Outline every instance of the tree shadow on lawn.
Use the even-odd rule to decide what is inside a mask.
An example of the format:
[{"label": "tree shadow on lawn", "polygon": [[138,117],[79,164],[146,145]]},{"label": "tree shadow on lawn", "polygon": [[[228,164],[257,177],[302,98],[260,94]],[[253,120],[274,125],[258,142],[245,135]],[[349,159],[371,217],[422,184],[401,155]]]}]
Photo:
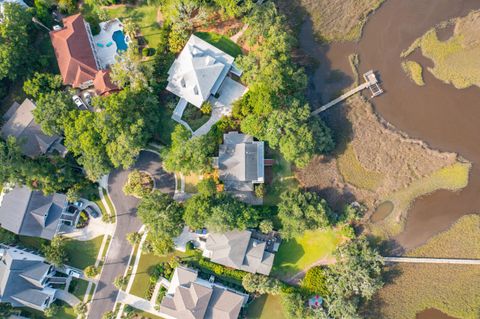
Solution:
[{"label": "tree shadow on lawn", "polygon": [[273,269],[273,275],[280,278],[285,279],[290,276],[302,270],[296,264],[305,254],[304,248],[298,243],[296,239],[291,239],[287,241],[284,241],[280,247],[280,250],[276,254]]}]

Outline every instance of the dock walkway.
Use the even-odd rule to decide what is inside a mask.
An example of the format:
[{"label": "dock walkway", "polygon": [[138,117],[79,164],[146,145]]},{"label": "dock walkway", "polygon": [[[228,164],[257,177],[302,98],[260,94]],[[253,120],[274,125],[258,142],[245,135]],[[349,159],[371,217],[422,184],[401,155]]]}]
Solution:
[{"label": "dock walkway", "polygon": [[480,259],[468,259],[446,258],[439,258],[417,257],[383,257],[385,262],[404,263],[422,263],[445,264],[451,264],[472,265],[480,265]]},{"label": "dock walkway", "polygon": [[377,96],[383,93],[383,91],[380,87],[377,79],[374,72],[371,70],[363,75],[365,82],[342,95],[317,109],[312,112],[311,115],[316,115],[326,110],[340,102],[361,91],[365,89],[369,88],[372,94],[372,98]]}]

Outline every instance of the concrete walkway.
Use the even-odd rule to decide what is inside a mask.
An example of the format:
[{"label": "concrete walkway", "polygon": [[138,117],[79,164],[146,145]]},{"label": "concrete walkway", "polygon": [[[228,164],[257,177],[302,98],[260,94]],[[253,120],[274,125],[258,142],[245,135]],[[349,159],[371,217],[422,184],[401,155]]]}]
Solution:
[{"label": "concrete walkway", "polygon": [[63,290],[57,290],[55,293],[55,297],[58,299],[63,301],[70,305],[72,307],[73,307],[79,303],[80,303],[80,300],[75,296]]},{"label": "concrete walkway", "polygon": [[[130,292],[131,288],[133,285],[135,277],[136,272],[137,274],[138,266],[140,261],[142,248],[146,240],[148,232],[145,231],[145,225],[142,225],[141,230],[140,228],[139,233],[143,233],[141,240],[139,244],[136,256],[135,262],[132,269],[131,275],[127,284],[125,291],[127,294]],[[118,319],[122,318],[123,313],[125,306],[126,305],[122,303],[118,311],[116,319],[117,318]],[[133,257],[135,252],[136,247],[132,247],[132,250],[128,263],[129,265]],[[126,277],[128,273],[128,268],[130,267],[127,267],[124,274],[124,277]],[[118,304],[119,295],[117,295],[117,299],[115,303],[116,304]]]},{"label": "concrete walkway", "polygon": [[124,304],[129,305],[135,308],[154,315],[159,317],[162,315],[156,310],[155,309],[155,304],[150,302],[151,301],[132,295],[127,293],[123,291],[120,291],[117,298],[118,302],[120,302]]},{"label": "concrete walkway", "polygon": [[439,258],[417,257],[383,257],[385,262],[404,263],[422,263],[445,264],[450,264],[471,265],[480,265],[480,259],[468,259],[446,258]]}]

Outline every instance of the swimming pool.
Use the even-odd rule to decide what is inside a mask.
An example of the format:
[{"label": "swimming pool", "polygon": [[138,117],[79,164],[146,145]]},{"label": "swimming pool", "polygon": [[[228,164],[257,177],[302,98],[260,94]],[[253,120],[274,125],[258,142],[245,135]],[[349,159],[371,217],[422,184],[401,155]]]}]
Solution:
[{"label": "swimming pool", "polygon": [[112,34],[112,38],[115,42],[117,46],[117,52],[120,51],[126,51],[128,47],[128,46],[125,40],[125,36],[123,32],[121,30],[117,30]]}]

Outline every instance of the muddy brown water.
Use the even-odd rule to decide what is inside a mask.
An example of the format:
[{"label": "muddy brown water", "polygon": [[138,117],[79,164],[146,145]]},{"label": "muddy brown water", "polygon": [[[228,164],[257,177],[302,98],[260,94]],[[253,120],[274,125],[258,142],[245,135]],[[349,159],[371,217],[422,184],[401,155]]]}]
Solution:
[{"label": "muddy brown water", "polygon": [[447,315],[436,309],[428,309],[421,312],[416,315],[416,319],[458,319]]},{"label": "muddy brown water", "polygon": [[[416,200],[408,215],[405,230],[396,239],[405,249],[411,249],[424,243],[434,235],[447,229],[463,215],[480,212],[480,142],[480,88],[476,87],[459,90],[434,78],[428,71],[423,72],[426,86],[420,87],[411,82],[404,73],[401,67],[400,52],[409,47],[412,42],[438,23],[454,17],[464,16],[474,9],[480,9],[480,0],[387,0],[366,24],[362,38],[358,43],[345,43],[323,46],[315,42],[311,29],[311,21],[305,21],[301,29],[299,39],[301,48],[319,62],[320,66],[314,70],[310,70],[309,97],[312,104],[318,106],[327,101],[335,92],[352,84],[352,73],[347,56],[352,53],[358,53],[360,58],[360,75],[371,69],[378,71],[385,94],[372,100],[375,110],[385,119],[410,136],[427,142],[431,147],[439,150],[456,152],[473,163],[468,186],[459,192],[440,190]],[[332,70],[345,76],[334,86],[328,82],[329,74]],[[338,105],[321,115],[327,118],[329,113],[342,106]],[[420,62],[432,62],[422,56]],[[421,56],[418,51],[414,56]]]}]

